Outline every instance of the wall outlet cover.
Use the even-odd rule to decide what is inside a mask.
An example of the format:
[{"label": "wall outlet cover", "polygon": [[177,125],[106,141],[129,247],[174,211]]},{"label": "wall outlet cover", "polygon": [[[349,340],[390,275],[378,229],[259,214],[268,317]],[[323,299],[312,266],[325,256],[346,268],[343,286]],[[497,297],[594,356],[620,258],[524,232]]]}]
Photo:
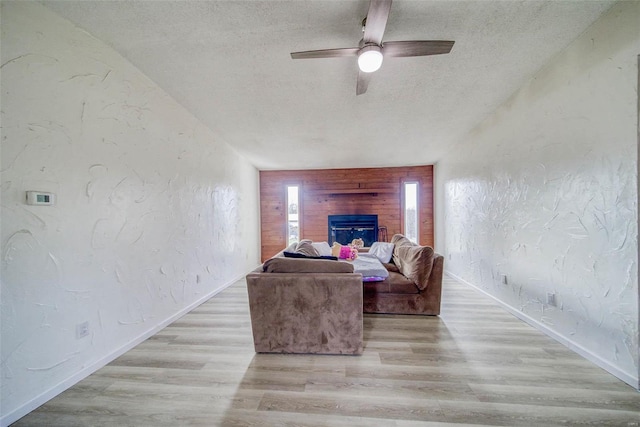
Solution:
[{"label": "wall outlet cover", "polygon": [[76,339],[79,339],[89,335],[90,330],[89,329],[89,323],[90,322],[86,321],[76,325]]}]

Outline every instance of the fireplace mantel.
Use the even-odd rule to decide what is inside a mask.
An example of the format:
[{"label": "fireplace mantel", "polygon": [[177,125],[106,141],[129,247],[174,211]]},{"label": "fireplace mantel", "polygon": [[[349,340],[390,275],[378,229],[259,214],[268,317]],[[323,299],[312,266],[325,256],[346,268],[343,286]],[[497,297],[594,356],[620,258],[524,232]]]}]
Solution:
[{"label": "fireplace mantel", "polygon": [[308,193],[312,195],[342,195],[365,194],[371,194],[373,195],[381,193],[394,193],[398,191],[394,189],[380,188],[356,188],[354,189],[319,189],[309,190]]}]

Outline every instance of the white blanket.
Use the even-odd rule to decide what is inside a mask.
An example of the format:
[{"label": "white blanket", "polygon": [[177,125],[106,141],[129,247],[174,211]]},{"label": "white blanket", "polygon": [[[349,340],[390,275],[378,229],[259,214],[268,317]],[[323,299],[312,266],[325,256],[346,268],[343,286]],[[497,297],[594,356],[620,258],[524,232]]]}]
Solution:
[{"label": "white blanket", "polygon": [[354,272],[362,274],[364,281],[378,280],[382,281],[390,275],[377,257],[373,255],[365,253],[360,253],[356,259],[352,262],[354,266]]}]

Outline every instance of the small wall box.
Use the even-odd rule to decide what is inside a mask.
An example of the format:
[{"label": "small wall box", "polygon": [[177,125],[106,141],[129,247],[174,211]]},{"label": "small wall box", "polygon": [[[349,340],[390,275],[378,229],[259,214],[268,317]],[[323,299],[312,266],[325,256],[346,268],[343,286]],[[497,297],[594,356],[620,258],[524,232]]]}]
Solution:
[{"label": "small wall box", "polygon": [[55,204],[55,194],[51,193],[35,191],[26,191],[26,200],[28,205],[35,205],[50,206]]}]

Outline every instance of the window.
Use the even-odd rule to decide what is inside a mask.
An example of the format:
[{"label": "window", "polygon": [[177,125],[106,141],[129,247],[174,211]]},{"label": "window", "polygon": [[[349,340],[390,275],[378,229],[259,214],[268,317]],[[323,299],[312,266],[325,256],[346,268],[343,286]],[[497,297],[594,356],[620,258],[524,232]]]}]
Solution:
[{"label": "window", "polygon": [[403,234],[410,240],[415,243],[419,243],[418,212],[418,182],[404,182],[404,192],[403,196],[404,204],[404,227]]},{"label": "window", "polygon": [[287,238],[288,244],[299,241],[300,239],[299,205],[299,187],[297,186],[287,186]]}]

